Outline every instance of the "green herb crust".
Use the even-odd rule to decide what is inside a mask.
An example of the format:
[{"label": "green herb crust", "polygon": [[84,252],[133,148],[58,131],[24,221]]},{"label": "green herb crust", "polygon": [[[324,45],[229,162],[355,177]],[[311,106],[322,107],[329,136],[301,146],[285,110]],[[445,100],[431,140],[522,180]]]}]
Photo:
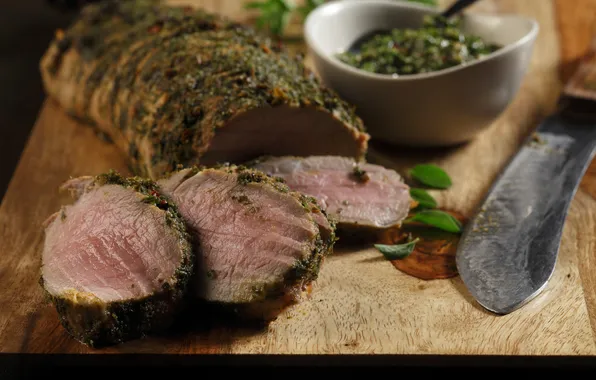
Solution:
[{"label": "green herb crust", "polygon": [[[255,284],[252,288],[252,294],[244,300],[240,302],[218,305],[234,311],[242,317],[250,319],[267,319],[274,318],[280,310],[296,301],[298,295],[318,278],[320,268],[325,258],[333,252],[334,245],[337,240],[335,231],[337,223],[320,208],[315,198],[290,190],[288,186],[274,177],[269,176],[262,172],[242,165],[222,164],[212,168],[201,168],[193,167],[184,177],[189,178],[204,171],[212,171],[217,170],[236,175],[239,186],[248,186],[255,185],[270,188],[297,202],[307,212],[318,231],[311,243],[309,253],[295,263],[278,281],[259,284]],[[329,230],[320,228],[314,218],[314,214],[321,214],[329,224]],[[249,208],[254,206],[241,196],[232,199],[245,204]],[[214,278],[217,274],[210,271],[206,276],[210,279]]]},{"label": "green herb crust", "polygon": [[109,184],[114,184],[133,189],[144,196],[143,201],[157,207],[164,212],[165,221],[170,229],[176,234],[182,254],[182,259],[174,275],[169,279],[163,282],[161,290],[144,298],[125,300],[127,301],[106,303],[96,299],[93,295],[76,292],[59,296],[53,295],[45,290],[43,276],[39,281],[47,300],[55,306],[62,325],[71,336],[82,343],[91,347],[98,348],[121,343],[163,331],[171,326],[174,320],[186,306],[189,286],[195,265],[194,254],[186,226],[175,205],[159,189],[153,181],[136,177],[126,178],[115,172],[111,171],[94,177],[87,189]]},{"label": "green herb crust", "polygon": [[77,20],[65,31],[57,34],[41,62],[41,70],[46,90],[59,101],[70,114],[89,121],[108,136],[129,156],[131,169],[136,175],[155,179],[181,165],[188,166],[200,164],[200,158],[208,151],[211,141],[221,128],[241,114],[256,108],[284,105],[295,108],[310,107],[317,109],[344,123],[357,141],[361,157],[365,154],[367,143],[364,126],[352,107],[327,88],[304,66],[302,60],[290,56],[271,40],[248,27],[198,9],[166,6],[151,0],[107,1],[86,6]]}]

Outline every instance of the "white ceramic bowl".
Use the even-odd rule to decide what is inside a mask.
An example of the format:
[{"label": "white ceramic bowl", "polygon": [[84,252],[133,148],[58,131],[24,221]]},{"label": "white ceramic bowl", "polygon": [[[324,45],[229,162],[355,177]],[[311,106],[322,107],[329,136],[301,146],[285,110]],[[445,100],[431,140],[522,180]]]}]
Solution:
[{"label": "white ceramic bowl", "polygon": [[495,15],[466,13],[463,17],[462,28],[465,32],[478,35],[486,41],[500,44],[503,48],[483,58],[470,63],[434,72],[396,77],[370,73],[354,68],[338,60],[335,55],[346,50],[359,36],[374,30],[396,28],[414,28],[420,26],[424,15],[439,12],[433,8],[410,2],[394,0],[338,0],[321,5],[309,14],[304,26],[304,36],[316,69],[323,82],[356,107],[356,112],[361,116],[372,139],[400,145],[421,146],[442,146],[462,143],[470,140],[493,123],[512,101],[520,87],[529,66],[539,27],[536,21],[519,15]]}]

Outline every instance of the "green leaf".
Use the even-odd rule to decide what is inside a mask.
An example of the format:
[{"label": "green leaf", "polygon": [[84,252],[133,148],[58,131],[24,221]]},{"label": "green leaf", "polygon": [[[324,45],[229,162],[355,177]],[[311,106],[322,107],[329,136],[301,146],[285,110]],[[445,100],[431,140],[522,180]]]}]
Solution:
[{"label": "green leaf", "polygon": [[257,28],[257,29],[261,29],[261,30],[265,28],[265,20],[261,18],[260,18],[256,20],[255,24]]},{"label": "green leaf", "polygon": [[441,229],[448,232],[456,233],[460,233],[462,228],[462,224],[454,217],[450,214],[439,210],[425,210],[419,212],[415,214],[411,217],[405,220],[404,223],[418,222]]},{"label": "green leaf", "polygon": [[259,9],[259,15],[256,20],[257,29],[263,29],[267,28],[272,35],[277,36],[281,36],[285,30],[295,7],[294,3],[290,0],[266,0],[259,2],[255,1],[245,4],[246,9]]},{"label": "green leaf", "polygon": [[418,188],[410,188],[410,194],[412,199],[418,202],[419,206],[417,207],[428,208],[437,208],[437,202],[426,190]]},{"label": "green leaf", "polygon": [[389,260],[395,260],[402,259],[410,255],[419,239],[419,237],[407,243],[394,245],[375,244],[374,246]]},{"label": "green leaf", "polygon": [[421,183],[430,187],[441,189],[445,189],[449,188],[452,184],[451,180],[449,176],[444,170],[437,166],[433,164],[421,164],[417,165],[409,171],[410,176]]},{"label": "green leaf", "polygon": [[278,11],[277,17],[271,22],[270,26],[270,30],[273,35],[277,36],[281,36],[285,31],[290,19],[291,15],[291,10],[288,8],[280,8]]}]

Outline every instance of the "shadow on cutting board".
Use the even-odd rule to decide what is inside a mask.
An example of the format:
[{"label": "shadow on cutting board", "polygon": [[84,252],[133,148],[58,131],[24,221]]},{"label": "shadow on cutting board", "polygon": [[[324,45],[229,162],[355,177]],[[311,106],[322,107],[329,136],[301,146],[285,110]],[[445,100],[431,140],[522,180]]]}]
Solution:
[{"label": "shadow on cutting board", "polygon": [[235,341],[267,332],[267,327],[262,324],[253,324],[237,319],[230,313],[210,305],[194,304],[181,314],[170,329],[160,334],[153,334],[144,338],[133,340],[116,345],[99,348],[90,348],[80,343],[71,337],[60,323],[59,318],[53,306],[43,303],[39,303],[33,312],[29,314],[24,331],[15,328],[12,333],[21,335],[20,339],[15,335],[15,343],[20,341],[18,351],[25,353],[175,353],[226,353]]}]

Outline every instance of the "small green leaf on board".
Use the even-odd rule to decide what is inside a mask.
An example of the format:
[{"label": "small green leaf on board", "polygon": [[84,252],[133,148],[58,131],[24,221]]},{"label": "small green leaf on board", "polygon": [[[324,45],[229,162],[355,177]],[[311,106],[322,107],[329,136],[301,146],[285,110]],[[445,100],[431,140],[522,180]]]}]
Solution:
[{"label": "small green leaf on board", "polygon": [[397,260],[402,259],[410,255],[419,239],[417,238],[407,243],[391,245],[379,244],[373,245],[389,260]]},{"label": "small green leaf on board", "polygon": [[445,189],[449,188],[452,184],[451,178],[449,176],[444,170],[437,166],[433,164],[419,164],[410,169],[409,173],[412,178],[421,183],[427,186],[434,188],[441,189]]},{"label": "small green leaf on board", "polygon": [[462,229],[462,225],[460,221],[448,213],[438,210],[425,210],[417,213],[412,216],[404,221],[404,223],[419,222],[431,226],[435,227],[448,232],[456,233],[460,233]]}]

